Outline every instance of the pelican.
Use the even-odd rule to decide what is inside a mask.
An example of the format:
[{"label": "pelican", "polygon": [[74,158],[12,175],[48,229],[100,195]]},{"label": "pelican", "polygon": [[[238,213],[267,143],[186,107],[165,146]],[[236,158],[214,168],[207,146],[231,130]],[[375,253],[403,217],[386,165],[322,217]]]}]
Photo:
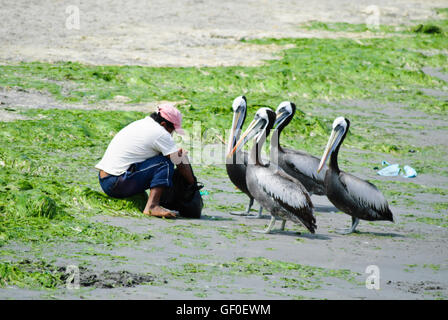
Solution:
[{"label": "pelican", "polygon": [[333,128],[322,158],[317,171],[321,171],[330,154],[330,162],[325,177],[325,186],[328,199],[339,209],[352,217],[352,225],[350,229],[347,229],[339,233],[348,234],[354,232],[358,224],[360,219],[372,221],[375,220],[382,220],[393,221],[393,215],[390,209],[387,201],[377,187],[369,182],[358,178],[348,173],[341,171],[338,166],[337,160],[339,149],[345,138],[350,126],[350,121],[343,117],[337,117],[333,123]]},{"label": "pelican", "polygon": [[280,135],[282,131],[291,121],[296,111],[296,106],[294,103],[287,101],[283,101],[278,107],[276,111],[276,120],[274,124],[277,134],[274,133],[271,139],[271,161],[277,164],[287,173],[300,181],[306,189],[310,195],[314,194],[319,195],[325,195],[325,188],[324,184],[325,174],[327,168],[326,164],[320,173],[316,173],[321,159],[302,151],[283,148],[280,145]]},{"label": "pelican", "polygon": [[[235,212],[230,213],[234,215],[248,215],[254,202],[254,199],[247,188],[246,177],[246,168],[248,160],[248,153],[240,150],[239,152],[235,152],[232,158],[226,158],[226,170],[230,179],[235,186],[249,197],[249,203],[245,212],[241,213]],[[233,111],[233,118],[231,130],[228,145],[227,153],[231,152],[240,136],[242,127],[246,118],[247,108],[247,101],[245,96],[240,96],[235,98],[232,105]],[[254,218],[261,218],[263,209],[261,205],[258,213]]]},{"label": "pelican", "polygon": [[246,142],[253,138],[256,139],[249,155],[246,173],[246,179],[248,190],[257,201],[272,214],[271,220],[267,229],[262,232],[266,233],[270,233],[275,225],[276,219],[282,219],[282,224],[280,230],[284,230],[287,219],[296,223],[302,223],[311,233],[315,233],[316,221],[313,215],[313,206],[309,194],[303,186],[298,180],[284,172],[281,168],[271,163],[263,164],[261,157],[261,149],[275,121],[276,115],[270,108],[260,108],[255,115],[254,119],[239,140],[227,157],[231,157],[235,151],[239,150]]}]

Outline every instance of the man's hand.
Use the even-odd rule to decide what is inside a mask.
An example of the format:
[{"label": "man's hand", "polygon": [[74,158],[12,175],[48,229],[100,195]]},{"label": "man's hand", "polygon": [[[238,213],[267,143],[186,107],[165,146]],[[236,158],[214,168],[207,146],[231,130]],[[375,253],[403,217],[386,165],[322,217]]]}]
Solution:
[{"label": "man's hand", "polygon": [[178,150],[178,156],[181,157],[186,156],[188,153],[188,151],[181,148]]},{"label": "man's hand", "polygon": [[173,153],[169,155],[170,160],[176,165],[178,165],[182,163],[189,163],[187,158],[186,157],[188,153],[188,151],[181,148],[178,151]]}]

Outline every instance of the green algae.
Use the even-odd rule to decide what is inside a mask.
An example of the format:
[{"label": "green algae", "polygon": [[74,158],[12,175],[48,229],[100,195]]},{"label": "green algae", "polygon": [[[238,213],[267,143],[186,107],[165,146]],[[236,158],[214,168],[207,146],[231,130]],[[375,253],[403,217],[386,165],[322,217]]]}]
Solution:
[{"label": "green algae", "polygon": [[[359,274],[346,269],[331,269],[269,259],[262,257],[247,258],[243,257],[239,257],[232,261],[211,264],[197,263],[187,263],[174,267],[163,267],[163,273],[175,279],[190,283],[200,284],[203,280],[209,281],[220,279],[226,283],[238,283],[238,279],[241,277],[245,278],[250,277],[267,282],[270,288],[286,288],[293,291],[297,290],[304,291],[317,290],[329,286],[328,279],[338,279],[349,283],[356,286],[361,284],[357,279]],[[251,293],[254,288],[246,287],[243,292]],[[216,285],[221,288],[224,282],[220,282]]]},{"label": "green algae", "polygon": [[64,285],[64,273],[58,268],[42,260],[35,262],[28,260],[24,260],[17,262],[10,262],[8,261],[0,262],[0,287],[12,286],[16,286],[24,288],[47,289],[54,289]]}]

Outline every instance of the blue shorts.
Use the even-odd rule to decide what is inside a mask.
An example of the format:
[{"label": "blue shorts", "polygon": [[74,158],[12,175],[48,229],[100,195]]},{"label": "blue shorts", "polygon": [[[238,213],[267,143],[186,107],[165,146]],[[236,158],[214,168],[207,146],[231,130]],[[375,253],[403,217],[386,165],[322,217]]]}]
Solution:
[{"label": "blue shorts", "polygon": [[108,195],[115,198],[123,198],[132,196],[143,192],[148,189],[156,187],[171,187],[174,170],[174,166],[170,159],[162,155],[160,155],[148,159],[142,162],[133,164],[130,166],[126,172],[119,176],[110,175],[103,178],[99,177],[100,184],[104,192]]}]

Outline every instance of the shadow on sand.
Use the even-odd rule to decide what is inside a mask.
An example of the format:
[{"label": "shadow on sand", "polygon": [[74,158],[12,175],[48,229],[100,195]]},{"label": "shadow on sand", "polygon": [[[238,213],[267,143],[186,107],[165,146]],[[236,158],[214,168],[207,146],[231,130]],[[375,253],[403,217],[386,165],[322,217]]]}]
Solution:
[{"label": "shadow on sand", "polygon": [[[407,238],[406,235],[399,234],[395,233],[385,232],[384,233],[380,232],[364,232],[356,230],[355,229],[354,233],[348,234],[344,236],[362,236],[366,235],[369,236],[382,237],[401,238]],[[343,234],[339,234],[343,236],[345,235]],[[334,233],[338,234],[337,232]]]},{"label": "shadow on sand", "polygon": [[306,238],[312,240],[331,240],[331,237],[321,234],[313,234],[308,232],[304,233],[303,233],[296,231],[292,231],[275,229],[273,230],[272,230],[270,234],[276,234],[290,236],[301,238]]},{"label": "shadow on sand", "polygon": [[234,221],[235,219],[231,217],[227,217],[218,215],[209,215],[203,214],[202,216],[201,214],[200,220],[217,221]]}]

